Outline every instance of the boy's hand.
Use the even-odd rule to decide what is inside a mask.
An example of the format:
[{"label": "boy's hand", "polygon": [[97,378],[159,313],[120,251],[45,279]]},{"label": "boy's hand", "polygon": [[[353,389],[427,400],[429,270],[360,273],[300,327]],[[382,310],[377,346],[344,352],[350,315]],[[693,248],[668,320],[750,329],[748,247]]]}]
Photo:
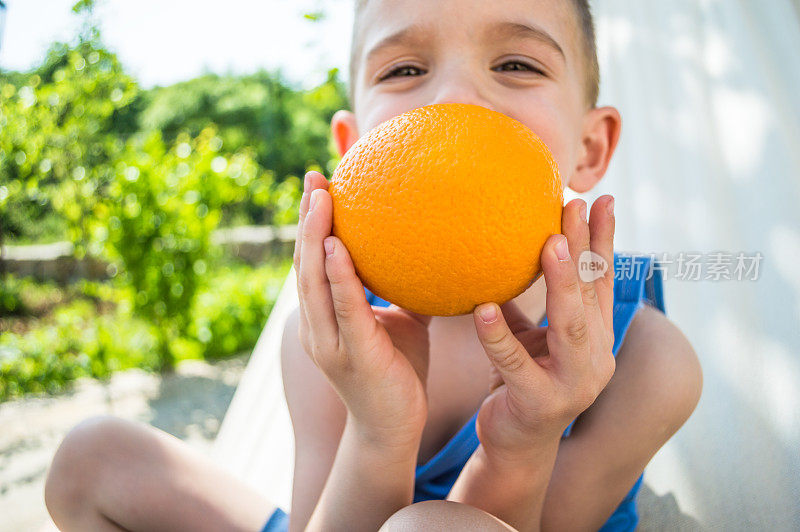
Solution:
[{"label": "boy's hand", "polygon": [[432,317],[417,314],[393,305],[388,308],[373,307],[367,302],[363,285],[357,276],[349,253],[340,239],[332,236],[332,200],[328,190],[328,182],[318,171],[306,174],[304,194],[301,201],[298,230],[294,256],[300,306],[299,334],[303,347],[326,376],[342,399],[348,411],[348,422],[353,424],[357,432],[374,443],[414,447],[418,446],[427,415],[425,386],[428,368],[429,343],[428,326]]},{"label": "boy's hand", "polygon": [[[496,372],[493,385],[494,390],[481,406],[477,421],[478,436],[488,456],[513,459],[523,457],[526,449],[536,448],[534,442],[557,439],[573,419],[591,405],[610,380],[615,370],[615,360],[613,356],[613,242],[614,230],[613,197],[605,196],[598,199],[592,207],[590,221],[586,221],[586,203],[579,199],[571,201],[564,209],[562,219],[563,235],[552,235],[544,247],[541,260],[547,289],[546,304],[548,327],[536,327],[512,301],[499,308],[494,302],[477,306],[473,316],[479,338]],[[609,267],[602,278],[587,282],[579,277],[577,263],[582,253],[588,250],[601,255]],[[493,310],[497,318],[484,321],[480,313]]]}]

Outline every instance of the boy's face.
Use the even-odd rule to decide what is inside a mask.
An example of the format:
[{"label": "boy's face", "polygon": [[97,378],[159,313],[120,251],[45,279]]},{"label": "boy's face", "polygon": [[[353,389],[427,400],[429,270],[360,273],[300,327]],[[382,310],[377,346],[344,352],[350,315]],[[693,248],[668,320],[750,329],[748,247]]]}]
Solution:
[{"label": "boy's face", "polygon": [[[597,121],[613,152],[619,127],[618,115],[612,108],[590,109],[586,97],[586,79],[581,36],[575,12],[570,0],[370,0],[360,15],[360,29],[353,59],[356,63],[353,91],[355,117],[350,117],[350,141],[337,140],[342,151],[358,137],[382,122],[412,109],[435,103],[470,103],[483,106],[510,116],[532,129],[551,149],[561,172],[564,184],[592,158],[591,138],[587,145],[587,135],[597,135]],[[342,131],[334,119],[334,135],[342,137]],[[609,138],[608,109],[612,110],[611,133]]]}]

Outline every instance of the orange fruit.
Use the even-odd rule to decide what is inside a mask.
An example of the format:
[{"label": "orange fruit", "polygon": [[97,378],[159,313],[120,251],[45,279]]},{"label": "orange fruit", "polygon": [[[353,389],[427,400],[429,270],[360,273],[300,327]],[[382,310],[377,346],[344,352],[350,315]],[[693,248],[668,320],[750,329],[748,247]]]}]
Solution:
[{"label": "orange fruit", "polygon": [[463,104],[437,104],[413,110],[386,121],[367,133],[347,151],[334,172],[328,188],[333,200],[333,234],[342,240],[351,255],[358,277],[369,290],[387,301],[420,314],[447,316],[471,313],[476,305],[491,301],[501,304],[524,292],[541,273],[540,256],[547,237],[560,232],[563,203],[562,186],[557,166],[548,148],[529,128],[507,116],[479,106]]}]

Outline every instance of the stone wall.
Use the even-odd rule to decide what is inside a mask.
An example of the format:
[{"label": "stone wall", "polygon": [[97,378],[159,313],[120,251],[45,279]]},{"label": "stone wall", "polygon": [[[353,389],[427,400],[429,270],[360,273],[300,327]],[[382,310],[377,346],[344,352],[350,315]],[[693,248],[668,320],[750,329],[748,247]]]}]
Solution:
[{"label": "stone wall", "polygon": [[[108,264],[101,260],[90,258],[78,259],[73,256],[73,245],[68,242],[58,242],[52,244],[17,246],[2,246],[2,257],[6,271],[17,276],[31,276],[39,280],[52,280],[64,284],[83,278],[94,280],[102,280],[109,277]],[[212,234],[212,244],[222,246],[228,253],[254,266],[261,264],[270,256],[280,255],[287,256],[292,254],[297,229],[297,225],[275,226],[245,226],[227,229],[219,229]]]}]

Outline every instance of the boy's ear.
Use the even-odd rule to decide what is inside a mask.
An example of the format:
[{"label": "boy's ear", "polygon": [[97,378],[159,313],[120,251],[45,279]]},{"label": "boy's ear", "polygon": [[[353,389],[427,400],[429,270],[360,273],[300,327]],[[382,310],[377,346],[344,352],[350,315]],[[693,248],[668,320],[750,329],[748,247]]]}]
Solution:
[{"label": "boy's ear", "polygon": [[621,116],[617,109],[612,107],[591,108],[585,116],[582,137],[581,150],[575,171],[569,183],[569,187],[577,193],[583,193],[589,191],[601,180],[607,169],[618,142],[621,130]]},{"label": "boy's ear", "polygon": [[355,116],[351,111],[343,110],[339,110],[333,116],[331,120],[331,132],[340,157],[344,155],[347,150],[358,140],[358,131]]}]

